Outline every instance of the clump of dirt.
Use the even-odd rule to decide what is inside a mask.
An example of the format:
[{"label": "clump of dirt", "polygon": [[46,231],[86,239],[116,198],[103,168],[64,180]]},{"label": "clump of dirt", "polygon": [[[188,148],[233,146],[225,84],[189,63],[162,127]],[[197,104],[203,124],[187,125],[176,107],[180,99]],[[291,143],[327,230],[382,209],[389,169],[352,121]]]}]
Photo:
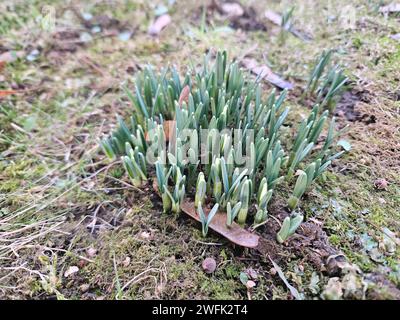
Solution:
[{"label": "clump of dirt", "polygon": [[315,223],[311,221],[307,221],[302,224],[297,233],[290,242],[290,248],[294,250],[297,254],[302,256],[306,258],[311,264],[315,266],[317,270],[324,271],[326,270],[326,261],[329,256],[338,254],[338,250],[332,246],[329,242],[328,237],[326,233],[322,228],[322,226]]},{"label": "clump of dirt", "polygon": [[77,30],[60,30],[53,35],[53,41],[51,41],[52,44],[50,48],[49,47],[50,51],[65,52],[76,52],[79,47],[84,43],[80,41],[79,42],[80,34]]},{"label": "clump of dirt", "polygon": [[239,29],[247,31],[267,31],[267,28],[265,24],[260,21],[257,15],[257,13],[253,7],[247,7],[249,8],[245,8],[244,14],[242,16],[238,17],[234,17],[230,19],[230,26],[235,29]]},{"label": "clump of dirt", "polygon": [[[219,1],[213,0],[206,8],[206,20],[209,25],[214,20],[229,21],[229,26],[234,29],[239,29],[245,31],[266,31],[267,29],[266,25],[262,22],[254,8],[250,6],[246,7],[236,1]],[[193,16],[193,20],[200,20],[203,14],[203,7],[199,7]]]},{"label": "clump of dirt", "polygon": [[[112,104],[107,103],[100,106],[86,115],[82,117],[77,118],[75,124],[77,126],[82,127],[86,125],[93,124],[95,125],[100,124],[104,121],[104,114],[111,114],[115,113],[119,105],[116,101],[116,103],[113,102]],[[113,129],[108,126],[108,122],[103,128],[104,128],[104,132],[108,134],[108,133]]]},{"label": "clump of dirt", "polygon": [[[360,106],[361,103],[370,104],[372,99],[371,92],[354,88],[344,92],[336,104],[334,115],[343,120],[350,122],[359,122],[368,125],[376,123],[377,119],[375,115],[364,112]],[[296,98],[301,97],[303,93],[303,89],[300,87],[294,87],[296,88],[289,93],[291,97]],[[308,108],[312,108],[316,102],[314,97],[306,97],[302,103]],[[393,99],[395,99],[396,95],[392,94]]]},{"label": "clump of dirt", "polygon": [[119,226],[124,222],[124,218],[127,211],[124,209],[118,209],[121,204],[117,201],[113,203],[102,202],[87,206],[79,207],[75,208],[70,217],[69,222],[78,221],[83,225],[86,226],[86,230],[91,234],[96,237],[101,231],[107,230],[111,230]]},{"label": "clump of dirt", "polygon": [[[79,48],[84,47],[91,37],[96,38],[117,36],[120,32],[127,31],[134,32],[128,22],[124,22],[104,14],[102,15],[95,16],[88,20],[84,18],[82,14],[76,8],[68,8],[73,12],[77,19],[78,26],[73,28],[68,28],[56,31],[49,42],[49,47],[47,48],[48,56],[57,63],[62,59],[66,53],[75,53]],[[90,38],[85,40],[85,36]]]},{"label": "clump of dirt", "polygon": [[101,27],[102,29],[113,30],[118,30],[118,31],[123,27],[123,23],[120,21],[107,15],[98,15],[100,16],[95,16],[93,19],[88,21],[86,20],[83,21],[85,27],[89,29],[93,28],[94,27]]},{"label": "clump of dirt", "polygon": [[115,34],[123,30],[130,29],[128,22],[123,22],[117,19],[106,14],[97,15],[86,20],[82,14],[76,7],[72,6],[67,9],[71,10],[80,22],[82,26],[88,30],[92,30],[94,28],[100,28],[99,32],[100,31],[104,33],[105,32]]},{"label": "clump of dirt", "polygon": [[[264,255],[268,255],[273,259],[278,261],[292,253],[313,265],[318,271],[326,271],[326,259],[330,256],[340,253],[329,242],[327,234],[322,228],[322,226],[312,221],[308,221],[304,222],[294,235],[290,238],[283,245],[279,245],[276,240],[276,235],[280,228],[278,222],[274,219],[270,219],[269,223],[265,225],[263,230],[260,235],[260,241],[257,250]],[[277,219],[281,221],[290,214],[282,210],[279,213],[274,215]]]},{"label": "clump of dirt", "polygon": [[393,92],[388,92],[388,97],[394,101],[400,101],[400,90],[397,90]]},{"label": "clump of dirt", "polygon": [[[270,207],[274,217],[269,219],[268,223],[259,228],[255,233],[260,237],[258,245],[254,250],[261,260],[269,264],[268,256],[278,263],[286,263],[287,258],[293,254],[315,266],[316,269],[322,272],[327,271],[327,257],[334,255],[340,255],[339,251],[330,244],[326,233],[323,229],[321,224],[319,224],[314,221],[308,221],[304,222],[294,235],[284,244],[279,244],[276,239],[276,235],[279,231],[281,226],[277,221],[283,221],[290,213],[283,208],[281,203],[277,201]],[[160,210],[162,210],[162,205],[160,201],[155,199],[153,203]],[[242,249],[237,252],[242,252]],[[154,197],[158,199],[159,196]]]},{"label": "clump of dirt", "polygon": [[367,298],[375,300],[384,300],[388,299],[393,300],[400,300],[400,289],[398,288],[390,281],[383,275],[378,273],[374,273],[372,274],[368,274],[365,278],[368,282],[372,282],[373,284],[370,289],[367,293]]},{"label": "clump of dirt", "polygon": [[265,258],[269,256],[270,258],[278,263],[280,263],[284,257],[288,255],[288,254],[287,250],[285,253],[284,247],[280,246],[277,242],[275,237],[268,235],[269,236],[260,237],[258,247],[255,249]]},{"label": "clump of dirt", "polygon": [[344,92],[341,98],[338,102],[336,108],[335,115],[341,117],[345,117],[347,121],[354,122],[362,122],[367,125],[371,124],[376,123],[376,119],[375,115],[365,114],[367,113],[362,113],[358,110],[357,105],[359,102],[363,102],[370,103],[370,97],[368,91],[360,91],[356,89],[352,89],[352,90]]}]

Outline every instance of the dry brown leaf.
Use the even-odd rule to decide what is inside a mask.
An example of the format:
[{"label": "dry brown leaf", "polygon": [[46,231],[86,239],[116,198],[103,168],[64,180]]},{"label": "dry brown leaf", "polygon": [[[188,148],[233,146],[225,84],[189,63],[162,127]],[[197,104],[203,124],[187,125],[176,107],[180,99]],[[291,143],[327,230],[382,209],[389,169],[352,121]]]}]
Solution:
[{"label": "dry brown leaf", "polygon": [[259,77],[282,89],[289,89],[287,90],[293,89],[293,84],[289,82],[284,80],[274,73],[272,71],[268,66],[264,65],[258,65],[256,59],[246,58],[242,60],[242,62],[243,66]]},{"label": "dry brown leaf", "polygon": [[0,90],[0,98],[1,98],[14,94],[18,93],[18,91],[14,90]]},{"label": "dry brown leaf", "polygon": [[[226,224],[226,214],[222,212],[217,212],[213,218],[210,223],[209,228],[221,235],[233,243],[242,247],[255,248],[258,246],[259,240],[259,236],[253,233],[252,233],[238,225],[237,223],[233,222],[229,228]],[[200,218],[196,211],[193,201],[186,200],[182,203],[181,208],[182,211],[197,221],[201,222]],[[153,189],[158,190],[157,182],[155,179],[153,182]],[[204,211],[207,216],[210,210],[211,209],[205,207]]]},{"label": "dry brown leaf", "polygon": [[[165,137],[167,142],[171,140],[170,139],[174,137],[176,122],[175,120],[166,120],[163,122],[163,126]],[[148,141],[149,141],[149,135],[147,131],[145,134],[145,140]]]},{"label": "dry brown leaf", "polygon": [[149,34],[153,36],[155,36],[159,35],[162,30],[169,24],[170,24],[172,20],[169,14],[163,14],[156,19],[150,27],[148,31]]},{"label": "dry brown leaf", "polygon": [[[226,221],[226,214],[221,212],[217,212],[213,218],[210,223],[209,228],[223,236],[233,243],[243,247],[254,248],[258,246],[259,236],[248,231],[241,227],[237,224],[234,221],[231,226],[227,228]],[[200,222],[200,218],[196,212],[194,205],[194,202],[186,201],[181,206],[183,212],[187,214],[196,220]],[[204,209],[206,215],[210,210],[207,208]]]},{"label": "dry brown leaf", "polygon": [[6,62],[5,61],[0,61],[0,72],[3,72],[1,71],[5,68]]},{"label": "dry brown leaf", "polygon": [[180,95],[178,103],[180,107],[181,106],[182,106],[183,101],[184,102],[188,103],[189,99],[190,89],[188,85],[186,85],[182,90],[181,94]]},{"label": "dry brown leaf", "polygon": [[176,121],[174,120],[167,120],[165,121],[164,121],[163,125],[165,136],[167,141],[169,141],[174,137],[174,133],[176,130]]}]

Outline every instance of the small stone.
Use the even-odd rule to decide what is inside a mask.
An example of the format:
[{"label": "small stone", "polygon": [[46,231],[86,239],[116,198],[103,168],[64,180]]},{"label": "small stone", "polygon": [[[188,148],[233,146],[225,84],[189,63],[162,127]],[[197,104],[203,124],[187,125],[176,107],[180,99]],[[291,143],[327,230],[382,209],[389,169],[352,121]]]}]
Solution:
[{"label": "small stone", "polygon": [[94,26],[91,30],[91,31],[93,34],[98,33],[102,32],[101,31],[101,27],[99,26]]},{"label": "small stone", "polygon": [[80,291],[83,293],[87,292],[89,290],[90,286],[89,284],[82,284],[80,287]]},{"label": "small stone", "polygon": [[131,38],[132,34],[132,32],[128,30],[127,30],[120,32],[118,36],[119,40],[123,41],[127,41]]},{"label": "small stone", "polygon": [[216,261],[212,258],[207,258],[203,261],[202,266],[203,270],[208,274],[210,274],[214,272],[216,268]]},{"label": "small stone", "polygon": [[29,61],[35,61],[39,55],[40,54],[39,50],[35,49],[33,50],[27,55],[26,59]]},{"label": "small stone", "polygon": [[78,272],[79,270],[80,269],[76,266],[71,266],[65,271],[64,276],[67,278],[72,275]]},{"label": "small stone", "polygon": [[257,272],[252,268],[250,268],[246,270],[246,272],[251,279],[256,280],[258,276]]},{"label": "small stone", "polygon": [[271,268],[269,272],[271,275],[275,275],[277,272],[275,268]]},{"label": "small stone", "polygon": [[93,17],[94,16],[90,13],[83,13],[82,16],[84,19],[84,20],[88,21],[92,19]]},{"label": "small stone", "polygon": [[226,2],[222,4],[221,3],[221,8],[224,13],[231,17],[239,17],[243,15],[244,14],[244,10],[240,5],[240,4],[232,2]]},{"label": "small stone", "polygon": [[386,190],[386,189],[388,186],[388,182],[387,180],[383,178],[378,178],[380,179],[376,179],[374,183],[375,188],[379,189],[380,190]]},{"label": "small stone", "polygon": [[378,202],[383,205],[386,204],[386,200],[383,198],[378,198]]},{"label": "small stone", "polygon": [[256,286],[256,283],[254,281],[250,280],[248,282],[247,280],[246,287],[249,291],[250,290]]},{"label": "small stone", "polygon": [[78,266],[80,269],[81,269],[86,266],[88,262],[86,260],[82,259],[80,261],[79,259]]},{"label": "small stone", "polygon": [[80,41],[83,42],[88,42],[92,41],[93,37],[87,32],[83,32],[80,36]]},{"label": "small stone", "polygon": [[396,33],[398,34],[390,35],[390,37],[391,39],[400,41],[400,33]]},{"label": "small stone", "polygon": [[339,276],[342,272],[343,267],[346,263],[346,259],[344,255],[338,254],[340,255],[332,255],[327,258],[326,265],[327,270],[328,274],[332,277],[335,276]]},{"label": "small stone", "polygon": [[97,249],[96,249],[92,247],[91,247],[87,249],[87,255],[90,257],[94,257],[97,253]]},{"label": "small stone", "polygon": [[131,258],[128,256],[127,256],[122,263],[124,267],[130,266],[129,265],[131,261]]},{"label": "small stone", "polygon": [[342,285],[339,278],[338,277],[334,277],[329,279],[328,283],[322,293],[321,297],[325,300],[338,300],[342,298],[343,294],[343,290]]},{"label": "small stone", "polygon": [[144,231],[140,233],[139,237],[144,240],[149,240],[151,238],[151,234],[148,232]]},{"label": "small stone", "polygon": [[341,110],[340,109],[337,113],[339,117],[344,117],[345,116],[345,112]]},{"label": "small stone", "polygon": [[156,7],[154,12],[156,16],[160,16],[164,14],[168,13],[169,10],[167,9],[169,8],[162,4],[161,4]]}]

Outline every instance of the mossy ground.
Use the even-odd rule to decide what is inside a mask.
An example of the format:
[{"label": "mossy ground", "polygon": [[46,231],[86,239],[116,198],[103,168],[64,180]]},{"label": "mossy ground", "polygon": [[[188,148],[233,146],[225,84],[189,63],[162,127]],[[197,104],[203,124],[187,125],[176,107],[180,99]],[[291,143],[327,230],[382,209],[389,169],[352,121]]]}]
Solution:
[{"label": "mossy ground", "polygon": [[[399,116],[400,42],[389,37],[398,30],[399,18],[379,14],[375,5],[368,1],[352,2],[357,14],[354,29],[346,29],[339,23],[340,11],[348,1],[297,1],[294,19],[296,28],[311,33],[314,39],[308,43],[287,33],[284,44],[280,41],[279,28],[268,23],[262,13],[267,9],[282,11],[289,6],[289,1],[277,2],[243,1],[243,5],[255,7],[259,19],[267,26],[267,31],[233,29],[214,12],[202,19],[205,2],[178,1],[170,7],[172,22],[157,39],[147,36],[147,29],[153,18],[156,5],[143,1],[127,0],[111,4],[92,1],[70,2],[81,12],[91,12],[93,16],[106,14],[121,22],[120,28],[134,31],[128,42],[106,34],[107,28],[89,42],[73,44],[62,50],[49,33],[39,28],[37,19],[42,11],[43,1],[22,1],[17,5],[0,3],[0,53],[12,50],[41,51],[36,60],[21,59],[7,64],[1,73],[0,89],[14,88],[23,92],[0,101],[0,298],[129,299],[175,298],[180,299],[246,299],[250,297],[239,278],[240,273],[251,267],[258,273],[257,285],[250,295],[252,299],[285,299],[291,297],[282,281],[271,269],[270,261],[252,251],[235,248],[214,234],[203,240],[197,224],[186,217],[162,216],[159,202],[148,187],[137,189],[131,186],[118,163],[109,164],[98,150],[97,139],[115,126],[115,114],[127,115],[131,110],[120,89],[122,81],[132,81],[134,74],[147,62],[159,67],[171,62],[184,71],[190,63],[201,62],[204,52],[211,48],[226,49],[232,59],[248,53],[297,85],[289,100],[294,113],[291,121],[308,113],[295,92],[304,85],[315,56],[324,49],[335,48],[337,61],[344,66],[354,88],[363,94],[356,105],[357,111],[371,121],[348,122],[343,115],[337,122],[350,125],[345,137],[352,145],[352,150],[331,168],[324,182],[319,182],[301,203],[307,218],[320,222],[331,244],[362,269],[364,279],[371,275],[383,277],[373,298],[386,298],[390,287],[400,285],[399,248],[390,254],[380,251],[384,226],[397,234],[400,230],[400,199]],[[330,278],[302,256],[289,254],[279,263],[289,281],[307,298],[318,298]],[[74,27],[81,33],[85,31],[64,1],[47,1],[55,9],[57,25]],[[216,259],[218,267],[214,274],[206,275],[200,265],[206,256]],[[378,190],[373,184],[378,177],[389,182],[387,190]],[[80,270],[67,278],[64,273],[73,265]],[[267,93],[272,87],[266,83],[264,88]],[[299,10],[304,5],[307,10]]]}]

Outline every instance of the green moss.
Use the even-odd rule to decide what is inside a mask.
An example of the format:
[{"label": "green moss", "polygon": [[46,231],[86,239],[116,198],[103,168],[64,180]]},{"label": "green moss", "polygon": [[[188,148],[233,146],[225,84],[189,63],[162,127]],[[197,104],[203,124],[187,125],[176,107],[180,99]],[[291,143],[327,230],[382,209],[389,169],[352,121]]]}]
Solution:
[{"label": "green moss", "polygon": [[332,245],[337,246],[339,246],[341,243],[341,238],[340,236],[336,234],[333,234],[329,236],[329,241]]},{"label": "green moss", "polygon": [[122,167],[117,167],[110,170],[110,175],[114,177],[115,178],[120,179],[123,175],[125,172]]},{"label": "green moss", "polygon": [[357,37],[353,38],[352,42],[353,46],[357,49],[360,49],[362,47],[363,43],[362,39],[360,37]]},{"label": "green moss", "polygon": [[239,299],[240,295],[236,291],[243,288],[238,280],[231,280],[217,279],[213,278],[211,279],[206,279],[199,283],[200,287],[200,290],[204,296],[210,297],[210,299],[221,300],[226,300]]},{"label": "green moss", "polygon": [[0,186],[0,190],[10,192],[14,191],[21,186],[23,182],[25,186],[29,186],[30,182],[41,177],[46,173],[48,169],[45,165],[36,163],[36,161],[31,159],[29,160],[27,159],[16,162],[12,161],[11,162],[1,161],[0,164],[0,170],[2,174],[4,181]]}]

